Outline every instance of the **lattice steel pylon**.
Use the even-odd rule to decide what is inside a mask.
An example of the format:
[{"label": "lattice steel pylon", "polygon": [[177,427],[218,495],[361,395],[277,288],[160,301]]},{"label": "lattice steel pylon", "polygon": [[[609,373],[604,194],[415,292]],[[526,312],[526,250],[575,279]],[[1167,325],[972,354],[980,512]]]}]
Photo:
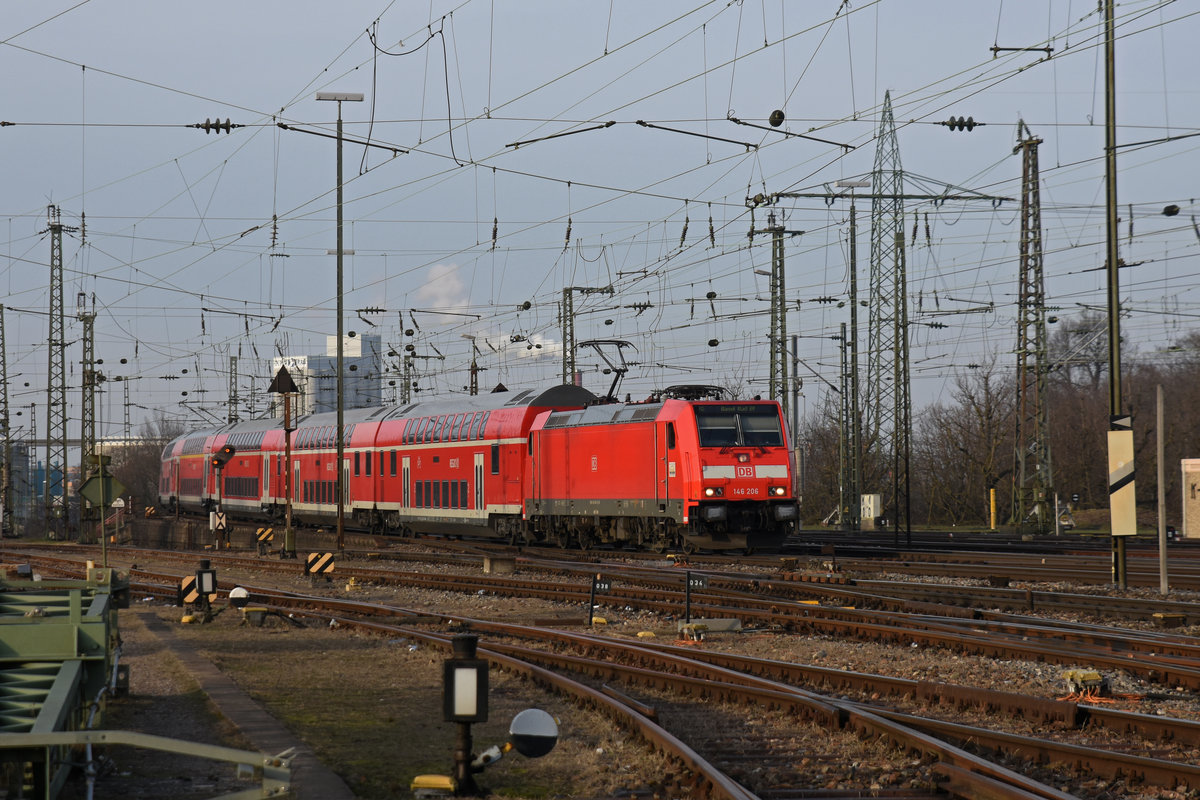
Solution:
[{"label": "lattice steel pylon", "polygon": [[43,497],[43,507],[47,523],[53,533],[59,534],[67,507],[65,480],[67,468],[67,416],[63,281],[63,250],[62,235],[65,230],[77,230],[62,224],[60,210],[56,205],[49,205],[47,211],[51,246],[47,390],[47,430],[45,454],[45,477]]},{"label": "lattice steel pylon", "polygon": [[771,308],[770,355],[770,385],[769,398],[781,403],[784,418],[788,419],[788,370],[786,316],[786,302],[783,235],[784,231],[782,224],[777,225],[774,212],[769,215],[768,230],[772,235],[772,255],[770,276]]},{"label": "lattice steel pylon", "polygon": [[1017,357],[1015,427],[1014,446],[1015,450],[1011,522],[1019,526],[1032,522],[1041,533],[1052,525],[1052,475],[1048,425],[1047,379],[1048,363],[1043,277],[1042,238],[1039,183],[1038,148],[1043,139],[1033,136],[1022,119],[1018,125],[1018,143],[1013,151],[1022,153],[1022,165],[1019,294],[1016,353]]},{"label": "lattice steel pylon", "polygon": [[[96,418],[95,389],[99,374],[95,367],[94,340],[94,327],[95,313],[86,309],[86,296],[80,293],[76,318],[82,322],[81,398],[80,431],[80,464],[79,481],[85,480],[95,463],[96,447]],[[91,509],[87,501],[80,497],[80,521],[92,519]]]},{"label": "lattice steel pylon", "polygon": [[238,393],[238,356],[234,355],[229,355],[229,377],[227,411],[227,423],[232,424],[239,422],[238,405],[240,401]]},{"label": "lattice steel pylon", "polygon": [[575,316],[573,299],[574,293],[586,294],[605,293],[613,296],[615,289],[610,285],[605,287],[592,287],[570,286],[563,288],[561,308],[563,340],[562,381],[563,385],[574,383],[576,368]]},{"label": "lattice steel pylon", "polygon": [[910,530],[908,471],[911,428],[911,406],[908,337],[908,314],[903,207],[904,181],[889,90],[883,101],[872,180],[869,320],[864,417],[865,440],[879,442],[883,466],[891,474],[891,487],[885,508],[896,530]]},{"label": "lattice steel pylon", "polygon": [[3,437],[3,462],[0,466],[0,535],[12,534],[13,508],[12,463],[13,453],[10,420],[7,367],[7,355],[4,328],[4,306],[0,303],[0,425]]}]

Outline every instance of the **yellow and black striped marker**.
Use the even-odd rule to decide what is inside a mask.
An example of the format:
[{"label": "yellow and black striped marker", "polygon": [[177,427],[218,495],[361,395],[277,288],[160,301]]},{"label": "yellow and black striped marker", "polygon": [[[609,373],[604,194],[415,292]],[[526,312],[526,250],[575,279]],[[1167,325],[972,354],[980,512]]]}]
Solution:
[{"label": "yellow and black striped marker", "polygon": [[332,573],[335,564],[333,553],[309,553],[306,558],[305,570],[307,574],[314,575]]}]

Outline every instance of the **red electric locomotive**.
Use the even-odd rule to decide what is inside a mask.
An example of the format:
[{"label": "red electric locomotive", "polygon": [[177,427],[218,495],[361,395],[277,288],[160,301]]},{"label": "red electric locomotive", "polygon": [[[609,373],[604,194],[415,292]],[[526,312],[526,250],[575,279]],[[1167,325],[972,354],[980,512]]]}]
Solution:
[{"label": "red electric locomotive", "polygon": [[[496,393],[344,412],[343,511],[348,527],[391,533],[462,533],[465,527],[512,542],[588,546],[605,543],[656,548],[750,549],[775,542],[794,527],[798,514],[779,405],[768,401],[723,402],[667,399],[639,404],[606,403],[582,387],[559,386],[540,392]],[[291,435],[291,464],[286,464],[284,432],[279,419],[259,420],[193,432],[168,444],[163,453],[159,505],[193,511],[223,510],[232,518],[280,521],[285,517],[289,465],[293,525],[331,525],[337,518],[336,414],[300,416]],[[213,458],[224,450],[232,455],[219,470]]]},{"label": "red electric locomotive", "polygon": [[667,548],[749,551],[777,543],[797,525],[798,506],[793,490],[790,460],[779,403],[771,401],[710,401],[667,399],[656,402],[598,405],[575,411],[548,412],[539,416],[530,433],[530,466],[526,478],[525,516],[534,538],[588,546],[593,543],[627,544],[661,551]]}]

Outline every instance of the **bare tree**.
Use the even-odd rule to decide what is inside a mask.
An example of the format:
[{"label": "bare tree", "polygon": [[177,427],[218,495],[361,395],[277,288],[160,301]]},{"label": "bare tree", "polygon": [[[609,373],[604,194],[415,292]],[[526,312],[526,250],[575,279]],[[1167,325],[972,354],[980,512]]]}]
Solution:
[{"label": "bare tree", "polygon": [[930,405],[919,414],[913,440],[913,464],[914,510],[923,510],[928,521],[956,524],[989,522],[989,490],[996,488],[999,507],[1007,509],[1011,491],[1008,479],[1012,470],[1014,391],[1012,377],[999,375],[993,362],[969,374],[956,376],[950,403]]},{"label": "bare tree", "polygon": [[115,477],[126,486],[128,492],[134,499],[135,507],[152,505],[156,502],[161,466],[161,456],[164,446],[186,431],[182,422],[160,414],[144,424],[137,440],[115,452],[111,469]]}]

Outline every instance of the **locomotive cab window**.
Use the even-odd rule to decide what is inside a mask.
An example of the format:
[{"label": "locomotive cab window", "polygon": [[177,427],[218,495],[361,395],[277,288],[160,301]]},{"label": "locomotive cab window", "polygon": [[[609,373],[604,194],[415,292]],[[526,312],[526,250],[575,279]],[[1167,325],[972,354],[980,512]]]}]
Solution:
[{"label": "locomotive cab window", "polygon": [[744,443],[749,446],[779,447],[784,445],[783,435],[778,415],[774,406],[756,406],[753,413],[740,413],[739,417]]},{"label": "locomotive cab window", "polygon": [[668,449],[675,449],[676,445],[676,436],[674,422],[668,422],[666,426],[666,441]]},{"label": "locomotive cab window", "polygon": [[733,413],[721,414],[700,413],[704,407],[696,407],[696,413],[700,446],[709,447],[717,447],[732,446],[738,444],[736,417]]},{"label": "locomotive cab window", "polygon": [[709,406],[701,405],[695,406],[695,411],[700,445],[706,447],[752,446],[775,447],[783,445],[783,433],[777,409],[774,405],[760,404],[722,404]]}]

